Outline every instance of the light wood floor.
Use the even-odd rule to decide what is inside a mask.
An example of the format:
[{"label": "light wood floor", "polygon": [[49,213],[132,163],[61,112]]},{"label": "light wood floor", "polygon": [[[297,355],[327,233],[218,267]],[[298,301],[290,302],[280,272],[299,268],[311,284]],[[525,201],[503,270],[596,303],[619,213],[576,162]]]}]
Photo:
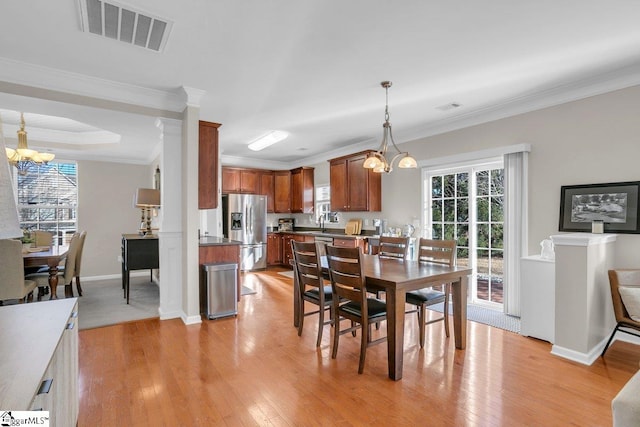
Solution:
[{"label": "light wood floor", "polygon": [[291,280],[272,272],[245,275],[245,285],[257,290],[257,294],[243,297],[238,317],[185,326],[180,319],[166,321],[148,320],[89,330],[80,331],[80,403],[79,426],[271,426],[335,426],[377,425],[412,426],[611,426],[610,401],[638,368],[640,346],[616,341],[606,356],[589,367],[550,355],[550,344],[469,321],[467,350],[455,350],[453,338],[445,339],[441,322],[427,327],[428,342],[422,351],[417,344],[417,326],[414,317],[408,318],[404,355],[404,378],[396,383],[387,378],[386,346],[382,344],[369,348],[364,374],[357,375],[359,337],[342,336],[337,359],[330,359],[330,328],[326,326],[322,346],[315,348],[317,319],[308,316],[302,338],[292,325]]}]

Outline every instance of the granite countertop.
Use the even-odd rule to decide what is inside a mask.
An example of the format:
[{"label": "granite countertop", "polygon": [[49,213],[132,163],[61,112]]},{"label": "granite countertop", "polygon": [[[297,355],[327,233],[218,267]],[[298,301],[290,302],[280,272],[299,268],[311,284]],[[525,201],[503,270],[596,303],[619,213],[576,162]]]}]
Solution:
[{"label": "granite countertop", "polygon": [[201,236],[199,240],[199,246],[212,246],[233,245],[241,245],[242,242],[221,237],[213,236]]},{"label": "granite countertop", "polygon": [[294,234],[307,235],[315,237],[339,238],[346,239],[361,239],[376,238],[380,236],[378,236],[359,234],[361,235],[349,235],[345,234],[343,230],[335,229],[328,229],[323,232],[320,230],[311,230],[303,229],[299,230],[280,232],[276,230],[269,233],[284,234]]}]

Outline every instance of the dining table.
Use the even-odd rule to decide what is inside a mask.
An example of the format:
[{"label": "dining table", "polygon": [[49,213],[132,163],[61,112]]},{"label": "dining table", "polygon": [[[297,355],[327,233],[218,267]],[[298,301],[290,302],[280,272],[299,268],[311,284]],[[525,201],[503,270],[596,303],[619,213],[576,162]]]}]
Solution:
[{"label": "dining table", "polygon": [[[472,269],[465,266],[456,266],[436,265],[410,260],[400,260],[380,258],[376,255],[364,254],[362,259],[367,288],[374,290],[384,290],[386,295],[387,335],[388,367],[388,376],[393,380],[400,380],[403,374],[404,329],[405,319],[405,301],[407,292],[445,283],[451,283],[451,295],[452,299],[455,347],[459,349],[466,349],[467,325],[467,298],[468,276],[472,274]],[[299,323],[299,308],[302,303],[294,264],[294,327]],[[328,273],[328,265],[325,257],[321,257],[323,273]]]},{"label": "dining table", "polygon": [[48,271],[49,277],[48,281],[51,290],[50,295],[50,299],[57,299],[56,290],[57,292],[58,278],[58,266],[67,256],[69,249],[69,245],[54,245],[50,247],[33,248],[23,253],[23,260],[25,269],[38,266],[48,266]]}]

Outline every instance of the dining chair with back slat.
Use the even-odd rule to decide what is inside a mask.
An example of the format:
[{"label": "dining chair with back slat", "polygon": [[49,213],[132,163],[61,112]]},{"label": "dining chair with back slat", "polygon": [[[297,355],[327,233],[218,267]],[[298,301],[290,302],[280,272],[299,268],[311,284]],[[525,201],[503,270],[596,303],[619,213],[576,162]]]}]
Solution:
[{"label": "dining chair with back slat", "polygon": [[33,300],[33,291],[37,284],[31,280],[26,280],[24,274],[24,262],[22,254],[22,244],[19,240],[7,239],[0,239],[0,265],[3,265],[0,269],[0,306],[6,300],[18,300],[20,303]]},{"label": "dining chair with back slat", "polygon": [[[422,289],[415,291],[410,291],[406,293],[406,302],[411,305],[416,306],[416,309],[407,311],[406,313],[412,313],[416,312],[419,325],[419,338],[420,348],[424,348],[425,338],[425,329],[426,325],[438,322],[443,321],[445,330],[446,337],[449,337],[449,313],[450,283],[443,283],[441,292],[431,287]],[[454,266],[456,262],[456,240],[435,240],[422,238],[419,240],[418,255],[418,262],[422,263],[435,265]],[[444,302],[443,316],[427,321],[426,318],[426,307]]]},{"label": "dining chair with back slat", "polygon": [[[316,347],[321,346],[324,325],[331,324],[331,318],[325,322],[324,317],[325,311],[331,310],[332,294],[331,286],[324,284],[320,259],[320,251],[316,242],[302,242],[291,240],[292,252],[298,281],[300,301],[299,306],[299,313],[298,336],[301,336],[303,329],[304,317],[318,314],[318,329]],[[319,308],[313,311],[305,312],[305,302],[309,302]]]},{"label": "dining chair with back slat", "polygon": [[399,237],[381,236],[379,240],[379,245],[378,256],[382,258],[402,259],[403,260],[409,258],[410,237]]},{"label": "dining chair with back slat", "polygon": [[[326,249],[329,272],[333,294],[332,299],[332,316],[334,320],[332,354],[332,358],[336,359],[339,342],[339,336],[350,332],[355,333],[356,329],[361,329],[361,346],[358,373],[363,373],[367,347],[386,341],[386,336],[372,341],[370,324],[386,320],[386,302],[373,298],[368,298],[362,260],[363,255],[360,248],[339,247],[328,245]],[[351,327],[340,330],[340,320],[351,320]]]}]

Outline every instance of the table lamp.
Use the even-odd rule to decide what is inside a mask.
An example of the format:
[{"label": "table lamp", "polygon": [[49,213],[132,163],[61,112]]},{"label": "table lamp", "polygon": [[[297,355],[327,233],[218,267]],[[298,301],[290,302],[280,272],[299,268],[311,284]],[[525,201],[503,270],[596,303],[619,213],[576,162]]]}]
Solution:
[{"label": "table lamp", "polygon": [[151,209],[160,206],[160,191],[155,189],[143,188],[138,188],[136,193],[135,202],[135,206],[141,208],[141,224],[140,229],[144,236],[152,236],[151,221]]}]

